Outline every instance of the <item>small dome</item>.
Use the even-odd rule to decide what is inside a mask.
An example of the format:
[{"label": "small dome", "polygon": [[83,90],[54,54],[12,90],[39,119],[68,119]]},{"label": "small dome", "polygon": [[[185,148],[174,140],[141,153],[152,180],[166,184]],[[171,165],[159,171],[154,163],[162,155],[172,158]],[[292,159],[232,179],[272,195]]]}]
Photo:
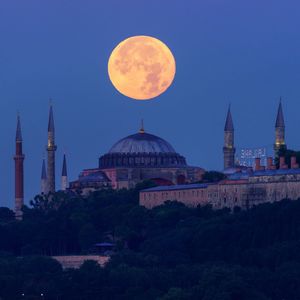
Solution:
[{"label": "small dome", "polygon": [[83,183],[86,182],[108,182],[110,181],[106,174],[105,173],[101,171],[96,171],[98,172],[93,172],[87,175],[83,175],[83,173],[79,178],[79,182]]},{"label": "small dome", "polygon": [[141,130],[139,133],[128,136],[122,139],[113,145],[109,152],[110,154],[115,153],[127,153],[125,154],[134,153],[176,153],[174,149],[168,142],[161,138],[151,134],[145,132]]}]

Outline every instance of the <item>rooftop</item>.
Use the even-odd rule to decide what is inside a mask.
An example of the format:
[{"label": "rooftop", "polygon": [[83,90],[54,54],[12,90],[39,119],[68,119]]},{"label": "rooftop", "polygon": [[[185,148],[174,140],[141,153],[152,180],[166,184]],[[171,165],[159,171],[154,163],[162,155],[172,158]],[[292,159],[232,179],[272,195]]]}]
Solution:
[{"label": "rooftop", "polygon": [[163,186],[159,186],[142,190],[141,192],[147,192],[164,191],[181,190],[194,189],[207,188],[208,184],[188,184],[184,185],[179,185]]},{"label": "rooftop", "polygon": [[111,147],[109,153],[176,153],[174,149],[168,142],[161,138],[157,136],[141,131],[137,133],[126,137],[120,140]]},{"label": "rooftop", "polygon": [[300,168],[294,169],[288,168],[290,169],[284,169],[268,170],[254,171],[252,175],[250,176],[263,176],[280,175],[300,174]]},{"label": "rooftop", "polygon": [[248,179],[249,177],[264,176],[270,176],[283,175],[287,175],[300,174],[300,168],[294,169],[288,168],[290,169],[277,169],[273,170],[269,169],[257,171],[250,171],[252,172],[246,171],[239,172],[229,175],[228,178],[230,180],[235,180]]}]

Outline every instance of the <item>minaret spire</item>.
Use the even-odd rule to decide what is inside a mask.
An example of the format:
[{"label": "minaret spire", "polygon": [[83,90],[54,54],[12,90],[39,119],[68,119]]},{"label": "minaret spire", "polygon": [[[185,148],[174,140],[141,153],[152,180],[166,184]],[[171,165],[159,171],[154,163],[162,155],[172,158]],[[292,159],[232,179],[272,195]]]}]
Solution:
[{"label": "minaret spire", "polygon": [[276,120],[275,127],[285,127],[284,116],[283,117],[282,101],[281,97],[280,97],[278,109],[277,114]]},{"label": "minaret spire", "polygon": [[46,194],[48,193],[48,189],[47,176],[46,165],[45,158],[43,158],[42,164],[41,181],[41,192],[42,194]]},{"label": "minaret spire", "polygon": [[48,192],[55,192],[55,152],[57,148],[55,144],[55,128],[54,124],[53,107],[52,102],[50,102],[49,116],[48,127],[48,141],[47,150],[48,154],[47,167]]},{"label": "minaret spire", "polygon": [[22,146],[23,141],[22,138],[20,116],[18,113],[17,118],[16,140],[15,138],[16,145],[16,150],[14,158],[15,162],[15,214],[17,219],[22,219],[22,208],[24,204],[24,161],[25,157],[23,153]]},{"label": "minaret spire", "polygon": [[140,133],[145,133],[144,126],[144,121],[145,120],[141,119],[141,126],[139,132]]},{"label": "minaret spire", "polygon": [[229,105],[226,118],[225,124],[224,131],[234,131],[233,120],[232,121],[231,109],[231,105]]},{"label": "minaret spire", "polygon": [[235,157],[234,136],[234,129],[232,117],[231,112],[231,105],[229,105],[226,118],[224,129],[224,145],[223,149],[224,159],[224,169],[229,168],[233,168],[235,165]]},{"label": "minaret spire", "polygon": [[16,141],[22,142],[22,135],[21,128],[20,115],[18,111],[17,118],[17,122],[16,137]]},{"label": "minaret spire", "polygon": [[67,171],[66,155],[64,153],[63,160],[62,174],[61,183],[61,187],[62,191],[66,191],[69,186],[68,182]]},{"label": "minaret spire", "polygon": [[279,150],[282,149],[286,149],[285,138],[285,125],[282,106],[282,100],[280,96],[280,99],[277,114],[275,125],[275,142],[274,147],[275,157],[278,157],[279,155]]}]

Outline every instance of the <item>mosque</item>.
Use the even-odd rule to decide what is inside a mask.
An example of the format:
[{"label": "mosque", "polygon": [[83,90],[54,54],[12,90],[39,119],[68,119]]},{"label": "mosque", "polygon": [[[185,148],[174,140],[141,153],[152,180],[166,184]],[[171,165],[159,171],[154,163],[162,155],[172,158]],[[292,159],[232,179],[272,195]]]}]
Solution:
[{"label": "mosque", "polygon": [[[86,169],[81,172],[77,180],[68,183],[66,156],[64,154],[61,178],[61,190],[87,195],[96,190],[108,188],[117,189],[126,189],[133,188],[139,183],[145,180],[152,180],[159,186],[141,191],[140,196],[140,204],[148,208],[163,204],[167,200],[173,200],[180,201],[188,205],[211,204],[216,208],[239,206],[243,208],[249,208],[258,203],[269,202],[287,197],[294,199],[300,198],[300,169],[295,157],[292,158],[289,169],[283,157],[278,157],[279,149],[286,149],[285,136],[285,127],[282,106],[280,101],[275,126],[275,135],[274,152],[281,162],[278,170],[275,166],[272,157],[269,157],[267,166],[262,166],[258,157],[254,169],[242,167],[236,164],[235,159],[234,126],[230,108],[228,110],[224,130],[224,145],[223,149],[224,165],[224,172],[228,178],[216,184],[198,184],[205,172],[203,168],[189,165],[185,157],[177,152],[172,145],[162,138],[144,131],[143,121],[138,132],[123,138],[116,142],[107,153],[100,156],[97,167],[92,169]],[[41,194],[56,193],[55,162],[55,153],[57,149],[55,141],[55,130],[52,104],[50,105],[48,126],[47,161],[44,159],[42,163],[41,184]],[[25,157],[22,148],[22,137],[20,115],[17,119],[15,163],[15,213],[17,218],[22,218],[22,207],[24,203],[24,177],[23,166]]]},{"label": "mosque", "polygon": [[146,132],[142,123],[139,132],[128,136],[116,142],[107,153],[101,156],[99,160],[98,168],[82,170],[77,181],[70,182],[70,189],[74,191],[79,190],[85,194],[100,188],[110,187],[114,189],[130,188],[134,188],[136,184],[145,180],[151,180],[160,185],[169,185],[191,183],[201,180],[204,170],[199,167],[189,166],[186,161],[185,157],[176,152],[174,148],[165,140],[155,135]]},{"label": "mosque", "polygon": [[[66,157],[64,154],[61,178],[61,186],[60,190],[73,192],[87,195],[95,190],[107,188],[118,189],[127,188],[125,189],[134,188],[136,184],[145,180],[152,180],[161,186],[192,183],[201,180],[204,171],[202,168],[188,165],[185,157],[180,154],[165,140],[155,135],[146,132],[142,123],[140,130],[136,133],[128,136],[120,140],[113,145],[110,150],[99,158],[98,166],[96,168],[83,170],[79,175],[78,179],[69,183],[67,175],[67,166]],[[55,126],[54,121],[53,106],[50,105],[48,125],[47,160],[43,159],[41,177],[41,189],[40,193],[45,195],[56,191],[56,181],[55,174],[56,162],[55,155],[57,148],[55,141]],[[17,117],[16,143],[16,152],[14,157],[15,163],[15,213],[17,218],[22,218],[22,207],[24,204],[24,177],[23,166],[25,157],[22,148],[22,138],[20,116]]]}]

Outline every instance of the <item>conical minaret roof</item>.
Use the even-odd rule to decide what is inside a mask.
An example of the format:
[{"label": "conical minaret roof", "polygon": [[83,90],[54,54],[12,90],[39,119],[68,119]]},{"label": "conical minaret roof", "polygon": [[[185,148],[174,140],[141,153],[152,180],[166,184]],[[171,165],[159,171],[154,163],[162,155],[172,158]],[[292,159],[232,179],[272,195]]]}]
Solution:
[{"label": "conical minaret roof", "polygon": [[55,129],[54,124],[53,109],[51,102],[50,105],[49,115],[48,128],[48,132],[54,132]]},{"label": "conical minaret roof", "polygon": [[66,160],[66,156],[64,153],[63,160],[62,175],[63,176],[65,176],[66,178],[67,174],[67,167]]},{"label": "conical minaret roof", "polygon": [[229,106],[228,110],[225,124],[224,131],[234,131],[233,120],[232,121],[231,111],[231,107]]},{"label": "conical minaret roof", "polygon": [[281,98],[279,103],[277,115],[275,126],[276,127],[285,127],[283,112],[281,100]]},{"label": "conical minaret roof", "polygon": [[22,140],[21,124],[20,120],[20,116],[18,113],[17,118],[17,122],[16,137],[16,141],[17,141],[21,142]]}]

